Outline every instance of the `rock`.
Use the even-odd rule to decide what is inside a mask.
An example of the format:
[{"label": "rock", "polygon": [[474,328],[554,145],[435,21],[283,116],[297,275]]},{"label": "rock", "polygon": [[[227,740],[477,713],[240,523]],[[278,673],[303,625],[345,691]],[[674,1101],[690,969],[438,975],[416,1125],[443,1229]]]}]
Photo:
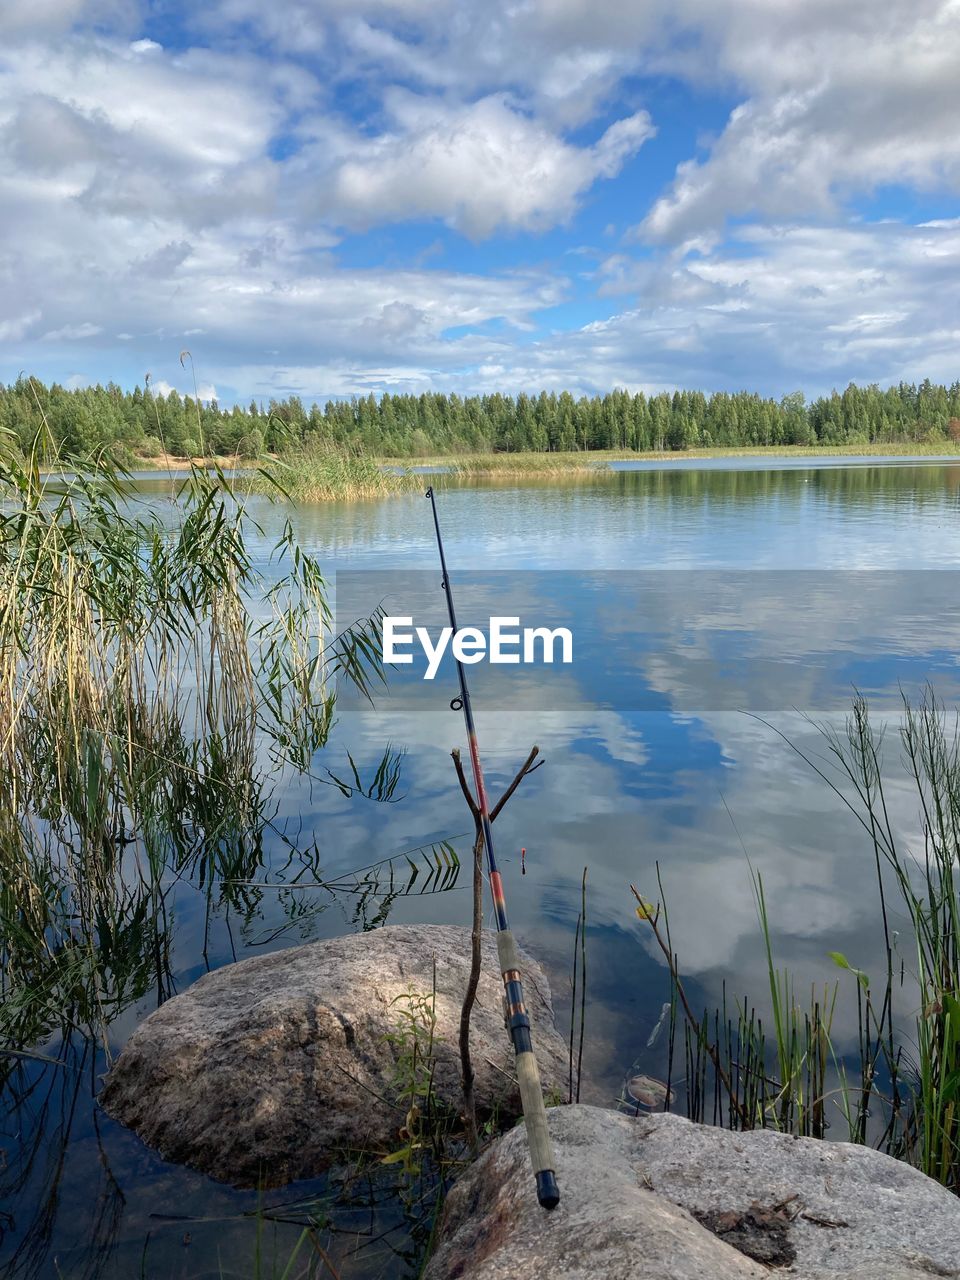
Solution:
[{"label": "rock", "polygon": [[561,1194],[560,1206],[549,1214],[538,1207],[521,1125],[497,1141],[458,1182],[447,1199],[437,1248],[424,1280],[494,1280],[541,1274],[553,1280],[720,1280],[781,1274],[793,1280],[911,1280],[921,1277],[960,1277],[960,1200],[921,1173],[868,1147],[787,1137],[770,1131],[742,1133],[696,1125],[674,1114],[630,1117],[588,1106],[556,1107],[548,1112]]},{"label": "rock", "polygon": [[[430,995],[436,959],[435,1095],[458,1112],[462,1104],[458,1046],[460,1008],[469,970],[469,931],[447,926],[394,927],[318,942],[229,965],[205,976],[148,1017],[132,1035],[108,1077],[100,1098],[103,1108],[167,1158],[237,1185],[276,1185],[318,1173],[346,1151],[396,1150],[405,1109],[397,1107],[394,1080],[399,1050],[385,1038],[397,1030],[408,991]],[[511,1119],[520,1114],[511,1043],[504,1025],[502,987],[493,935],[483,936],[483,969],[471,1023],[471,1046],[478,1113]],[[554,1026],[549,984],[539,964],[521,952],[525,994],[545,1090],[566,1090],[567,1048]]]}]

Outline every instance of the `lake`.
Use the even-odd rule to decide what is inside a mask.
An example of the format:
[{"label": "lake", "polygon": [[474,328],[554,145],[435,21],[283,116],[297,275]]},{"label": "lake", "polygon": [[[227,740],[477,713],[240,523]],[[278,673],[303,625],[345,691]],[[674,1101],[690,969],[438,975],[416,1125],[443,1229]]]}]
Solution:
[{"label": "lake", "polygon": [[[666,971],[633,908],[631,883],[656,902],[659,864],[676,952],[695,1008],[714,1007],[730,992],[765,1008],[765,960],[751,883],[751,866],[764,877],[776,963],[793,971],[799,991],[838,978],[831,950],[870,974],[883,968],[873,855],[856,820],[797,752],[825,754],[817,721],[842,727],[855,687],[864,690],[878,716],[896,723],[901,690],[915,699],[929,682],[949,702],[957,701],[959,616],[954,572],[960,565],[960,463],[924,460],[712,460],[704,463],[620,465],[607,474],[463,483],[447,479],[438,493],[448,562],[466,608],[513,603],[573,627],[577,656],[570,669],[527,681],[521,693],[477,671],[474,700],[489,792],[496,797],[535,742],[547,763],[521,787],[496,826],[511,923],[551,977],[560,1029],[569,1025],[571,969],[582,872],[587,867],[587,1017],[582,1100],[612,1105],[630,1066],[664,1075],[663,1038],[646,1047],[670,988]],[[17,1277],[252,1276],[255,1193],[239,1193],[164,1162],[93,1105],[105,1052],[77,1036],[56,1066],[24,1061],[3,1098],[0,1183],[0,1268]],[[448,753],[465,740],[461,718],[447,707],[454,688],[449,666],[433,685],[399,680],[370,708],[345,697],[335,733],[309,778],[282,779],[273,831],[264,834],[262,880],[289,880],[289,846],[316,841],[325,877],[437,840],[452,840],[465,856],[470,826]],[[228,906],[198,884],[172,888],[174,987],[236,958],[388,922],[470,923],[465,878],[446,892],[360,896],[268,887]],[[349,591],[402,598],[405,575],[442,593],[429,505],[414,493],[379,502],[302,507],[290,515],[297,535],[335,577],[341,618]],[[345,1252],[360,1232],[366,1250],[341,1266],[343,1276],[404,1275],[403,1234],[389,1213],[356,1206],[335,1211]],[[371,775],[387,743],[403,753],[400,782],[389,804],[345,794],[329,776]],[[888,737],[892,822],[920,849],[916,801],[903,777],[893,730]],[[290,511],[257,499],[250,507],[263,531],[255,546],[264,563]],[[841,1051],[855,1042],[853,983],[842,980],[834,1038]],[[110,1031],[113,1054],[158,1000],[155,992],[118,1015]],[[145,501],[170,504],[171,481],[153,476],[139,483]],[[279,1254],[297,1238],[297,1227],[278,1228]],[[295,1196],[271,1192],[271,1205]]]}]

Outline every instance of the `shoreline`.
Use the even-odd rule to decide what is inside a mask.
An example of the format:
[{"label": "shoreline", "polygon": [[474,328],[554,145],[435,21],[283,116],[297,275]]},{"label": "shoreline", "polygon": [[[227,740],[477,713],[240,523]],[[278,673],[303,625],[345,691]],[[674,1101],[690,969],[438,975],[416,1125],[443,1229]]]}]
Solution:
[{"label": "shoreline", "polygon": [[[642,461],[646,462],[756,457],[814,458],[825,457],[901,457],[960,458],[960,441],[914,442],[902,441],[831,445],[768,445],[694,448],[678,450],[588,450],[564,452],[536,452],[532,451],[431,454],[401,457],[387,454],[369,453],[366,457],[381,464],[404,469],[432,466],[457,468],[471,474],[479,474],[486,469],[499,473],[516,466],[521,470],[595,469],[607,462]],[[137,457],[137,461],[145,469],[188,471],[194,465],[245,468],[283,460],[283,455],[268,454],[258,459],[219,455],[189,459],[166,455]]]},{"label": "shoreline", "polygon": [[[754,458],[758,460],[808,460],[813,464],[845,459],[911,460],[948,463],[960,460],[960,442],[942,441],[934,443],[884,442],[838,445],[786,445],[719,447],[651,451],[605,450],[566,452],[510,452],[459,454],[433,454],[401,458],[377,454],[358,454],[355,459],[364,471],[377,470],[395,476],[397,483],[371,493],[368,473],[355,493],[346,475],[324,476],[324,483],[305,500],[330,500],[377,496],[404,491],[406,481],[432,473],[457,479],[561,477],[612,474],[611,463],[667,464],[672,468],[684,463],[733,461]],[[167,454],[133,459],[127,465],[128,471],[185,476],[193,467],[252,472],[259,468],[284,463],[288,455],[265,455],[258,459],[219,455],[186,459]],[[350,451],[341,454],[330,447],[328,454],[346,461],[349,469]],[[42,468],[42,475],[56,475],[59,469]]]},{"label": "shoreline", "polygon": [[614,462],[670,462],[751,458],[809,458],[813,460],[845,457],[855,458],[924,458],[948,461],[960,457],[960,445],[945,441],[936,443],[892,442],[838,445],[786,445],[719,447],[650,451],[602,450],[567,453],[538,453],[528,452],[461,455],[428,455],[412,458],[378,458],[385,464],[398,467],[447,467],[451,473],[472,476],[597,471]]}]

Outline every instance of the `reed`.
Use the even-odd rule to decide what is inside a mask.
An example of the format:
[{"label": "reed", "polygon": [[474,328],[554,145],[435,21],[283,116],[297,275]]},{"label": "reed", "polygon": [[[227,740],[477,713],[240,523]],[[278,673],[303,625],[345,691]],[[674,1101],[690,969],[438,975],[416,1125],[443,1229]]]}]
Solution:
[{"label": "reed", "polygon": [[[368,694],[380,675],[375,618],[338,637],[331,634],[325,584],[317,565],[297,544],[288,525],[276,549],[269,587],[254,569],[248,546],[250,519],[223,472],[191,469],[179,490],[172,525],[143,511],[118,468],[101,456],[55,477],[58,460],[42,431],[25,458],[8,437],[0,437],[0,881],[0,1033],[21,1047],[77,1026],[106,1043],[105,1028],[120,1009],[155,984],[161,996],[170,990],[168,921],[163,885],[186,875],[207,888],[217,880],[251,878],[260,865],[259,833],[267,820],[262,755],[265,744],[275,765],[305,768],[328,740],[337,682],[347,678]],[[392,791],[397,777],[386,765],[379,789]]]},{"label": "reed", "polygon": [[542,453],[524,452],[481,453],[437,458],[433,462],[443,466],[448,474],[460,477],[559,475],[582,473],[603,473],[609,470],[607,461],[587,451],[568,453],[546,452]]},{"label": "reed", "polygon": [[[674,1000],[683,1012],[686,1103],[690,1118],[744,1128],[771,1127],[800,1136],[823,1137],[837,1111],[842,1116],[849,1141],[874,1145],[905,1160],[960,1195],[960,841],[960,724],[928,690],[916,706],[905,696],[899,729],[900,757],[918,801],[923,857],[913,857],[891,818],[883,751],[885,730],[872,725],[866,701],[857,695],[843,733],[821,726],[833,770],[789,743],[857,818],[867,838],[877,878],[877,917],[887,959],[879,989],[839,951],[828,955],[856,984],[857,1050],[845,1060],[833,1046],[832,1027],[838,992],[837,982],[800,999],[791,975],[775,966],[767,901],[761,877],[751,870],[759,926],[766,954],[768,1026],[745,996],[729,1014],[725,992],[720,1009],[693,1011],[670,940],[665,907],[650,903],[634,888],[639,919],[650,928],[668,964]],[[910,928],[899,935],[890,929],[891,898],[905,910]]]},{"label": "reed", "polygon": [[565,452],[555,451],[480,451],[473,453],[438,453],[394,460],[406,466],[442,466],[463,477],[496,475],[515,476],[542,474],[608,473],[610,463],[620,461],[648,462],[755,457],[811,458],[840,457],[960,457],[960,444],[947,438],[933,442],[881,441],[823,445],[766,445],[731,447],[695,447],[677,450],[592,449]]},{"label": "reed", "polygon": [[[637,917],[650,928],[669,965],[673,1002],[683,1013],[683,1049],[685,1096],[688,1117],[700,1123],[711,1123],[739,1129],[770,1128],[796,1136],[823,1138],[830,1124],[825,1110],[829,1095],[828,1080],[838,1061],[830,1038],[839,984],[827,984],[821,992],[811,988],[809,999],[799,997],[789,971],[779,969],[775,963],[765,894],[761,877],[751,871],[759,925],[767,961],[766,1001],[771,1011],[771,1026],[767,1027],[747,998],[735,1001],[735,1014],[729,1008],[725,987],[721,1007],[695,1012],[681,976],[679,961],[670,941],[668,920],[658,868],[661,903],[655,907],[634,889]],[[667,1092],[672,1095],[677,1024],[671,1019]]]},{"label": "reed", "polygon": [[[929,1175],[960,1194],[960,883],[956,877],[960,848],[960,721],[928,690],[915,706],[905,695],[899,733],[901,758],[918,800],[923,856],[914,858],[895,829],[886,796],[883,751],[885,731],[872,726],[866,700],[857,696],[843,736],[827,730],[826,739],[842,781],[826,780],[857,817],[869,839],[874,854],[887,957],[886,991],[880,1013],[874,1019],[875,1036],[891,1079],[886,1140],[898,1152]],[[894,999],[910,975],[919,999],[912,1012],[912,1035],[905,1031],[898,1046],[894,1033]],[[910,922],[909,953],[888,930],[886,872]]]},{"label": "reed", "polygon": [[306,448],[292,448],[250,473],[246,483],[250,492],[271,494],[281,491],[293,500],[308,502],[369,499],[390,496],[410,490],[414,478],[403,472],[387,467],[360,450],[339,449],[329,445],[317,445]]}]

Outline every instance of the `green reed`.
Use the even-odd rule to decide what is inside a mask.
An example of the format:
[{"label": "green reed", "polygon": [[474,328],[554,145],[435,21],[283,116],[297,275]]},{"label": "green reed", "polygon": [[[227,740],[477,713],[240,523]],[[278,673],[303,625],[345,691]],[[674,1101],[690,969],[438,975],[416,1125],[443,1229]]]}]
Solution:
[{"label": "green reed", "polygon": [[[368,695],[381,676],[375,617],[335,637],[320,567],[297,545],[288,522],[272,553],[269,586],[252,564],[250,516],[224,473],[193,468],[183,479],[169,523],[140,505],[117,467],[98,457],[61,476],[46,470],[57,463],[41,431],[25,458],[10,437],[0,437],[0,1010],[0,1038],[27,1045],[66,1025],[103,1030],[119,1009],[155,984],[161,994],[170,990],[168,896],[171,882],[185,875],[203,884],[252,878],[260,863],[259,835],[269,818],[262,757],[265,746],[275,767],[307,768],[330,734],[337,681],[346,678]],[[374,781],[382,793],[397,787],[395,752]]]},{"label": "green reed", "polygon": [[[686,1102],[689,1116],[739,1128],[772,1127],[800,1136],[822,1137],[839,1111],[849,1141],[872,1144],[903,1159],[960,1194],[960,758],[960,725],[928,691],[916,706],[904,696],[899,735],[901,761],[917,800],[922,856],[914,855],[893,822],[883,767],[884,729],[872,726],[866,701],[857,695],[843,733],[821,726],[830,757],[830,772],[790,743],[856,817],[866,835],[877,879],[877,926],[884,943],[885,970],[878,988],[839,951],[828,955],[855,982],[858,1039],[852,1061],[843,1060],[833,1044],[832,1025],[839,988],[836,982],[800,999],[791,975],[774,964],[767,900],[761,878],[750,869],[767,964],[767,1026],[746,997],[729,1012],[725,991],[721,1008],[697,1014],[690,1005],[670,938],[665,907],[652,905],[635,890],[638,917],[650,927],[669,967],[674,1000],[683,1011]],[[890,928],[894,903],[905,912],[910,930],[899,933]]]},{"label": "green reed", "polygon": [[379,498],[406,491],[420,484],[420,478],[387,467],[357,447],[340,447],[324,442],[301,446],[291,446],[256,471],[246,482],[251,492],[268,493],[278,488],[295,500],[309,502]]},{"label": "green reed", "polygon": [[[960,885],[957,868],[960,851],[960,724],[928,690],[916,706],[904,696],[899,736],[901,760],[918,800],[923,856],[915,856],[894,828],[886,796],[883,769],[884,730],[872,726],[865,699],[857,697],[843,737],[828,731],[827,741],[842,782],[829,784],[855,814],[867,834],[874,854],[887,961],[886,988],[883,1005],[874,1020],[875,1033],[892,1079],[888,1131],[890,1145],[930,1176],[960,1193]],[[888,875],[910,922],[907,950],[890,930],[885,879]],[[909,991],[910,1026],[897,1038],[893,1008],[895,988]],[[851,797],[842,786],[843,781],[853,788]]]},{"label": "green reed", "polygon": [[635,456],[626,454],[601,456],[585,451],[575,452],[492,452],[456,455],[435,459],[452,474],[464,477],[546,475],[609,473],[608,457]]},{"label": "green reed", "polygon": [[[403,750],[388,745],[371,765],[327,749],[338,687],[347,682],[371,698],[383,679],[377,613],[334,635],[322,572],[285,525],[265,571],[255,568],[251,540],[262,535],[245,508],[246,497],[222,471],[191,468],[164,509],[141,502],[120,467],[98,457],[65,474],[41,433],[26,457],[0,436],[0,1086],[0,1116],[17,1130],[39,1123],[33,1146],[0,1172],[0,1195],[23,1195],[38,1178],[43,1190],[10,1274],[43,1274],[70,1124],[53,1128],[49,1157],[35,1103],[38,1079],[77,1086],[93,1087],[111,1047],[110,1026],[123,1010],[153,992],[158,1002],[174,994],[176,924],[184,899],[205,898],[204,959],[213,915],[220,907],[239,918],[247,942],[256,923],[271,920],[252,941],[265,946],[287,929],[310,937],[317,913],[335,905],[360,929],[382,924],[398,896],[453,890],[460,858],[451,840],[438,840],[376,860],[347,874],[325,875],[321,832],[288,837],[276,799],[278,782],[298,775],[365,803],[394,803],[402,797]],[[302,1262],[328,1269],[320,1217],[308,1214],[294,1251],[276,1272],[299,1275]],[[123,1197],[110,1175],[110,1195],[97,1200],[111,1211],[90,1237],[89,1267],[112,1247]],[[386,1211],[398,1189],[388,1170],[377,1190]],[[270,839],[269,878],[265,873],[264,841]],[[274,1274],[265,1251],[260,1274]]]},{"label": "green reed", "polygon": [[[673,950],[658,868],[661,905],[653,906],[634,889],[638,918],[649,926],[667,960],[672,986],[672,1002],[683,1014],[682,1060],[685,1099],[688,1118],[741,1129],[771,1128],[797,1136],[823,1138],[830,1125],[827,1102],[839,1093],[853,1141],[856,1108],[850,1106],[843,1065],[837,1058],[831,1036],[839,983],[811,988],[809,996],[799,994],[792,975],[775,964],[766,898],[761,877],[751,871],[759,926],[764,944],[767,973],[765,998],[772,1015],[767,1025],[746,996],[729,1003],[725,983],[720,1007],[695,1013],[680,974],[679,958]],[[673,1094],[678,1022],[671,1018],[667,1088]]]}]

